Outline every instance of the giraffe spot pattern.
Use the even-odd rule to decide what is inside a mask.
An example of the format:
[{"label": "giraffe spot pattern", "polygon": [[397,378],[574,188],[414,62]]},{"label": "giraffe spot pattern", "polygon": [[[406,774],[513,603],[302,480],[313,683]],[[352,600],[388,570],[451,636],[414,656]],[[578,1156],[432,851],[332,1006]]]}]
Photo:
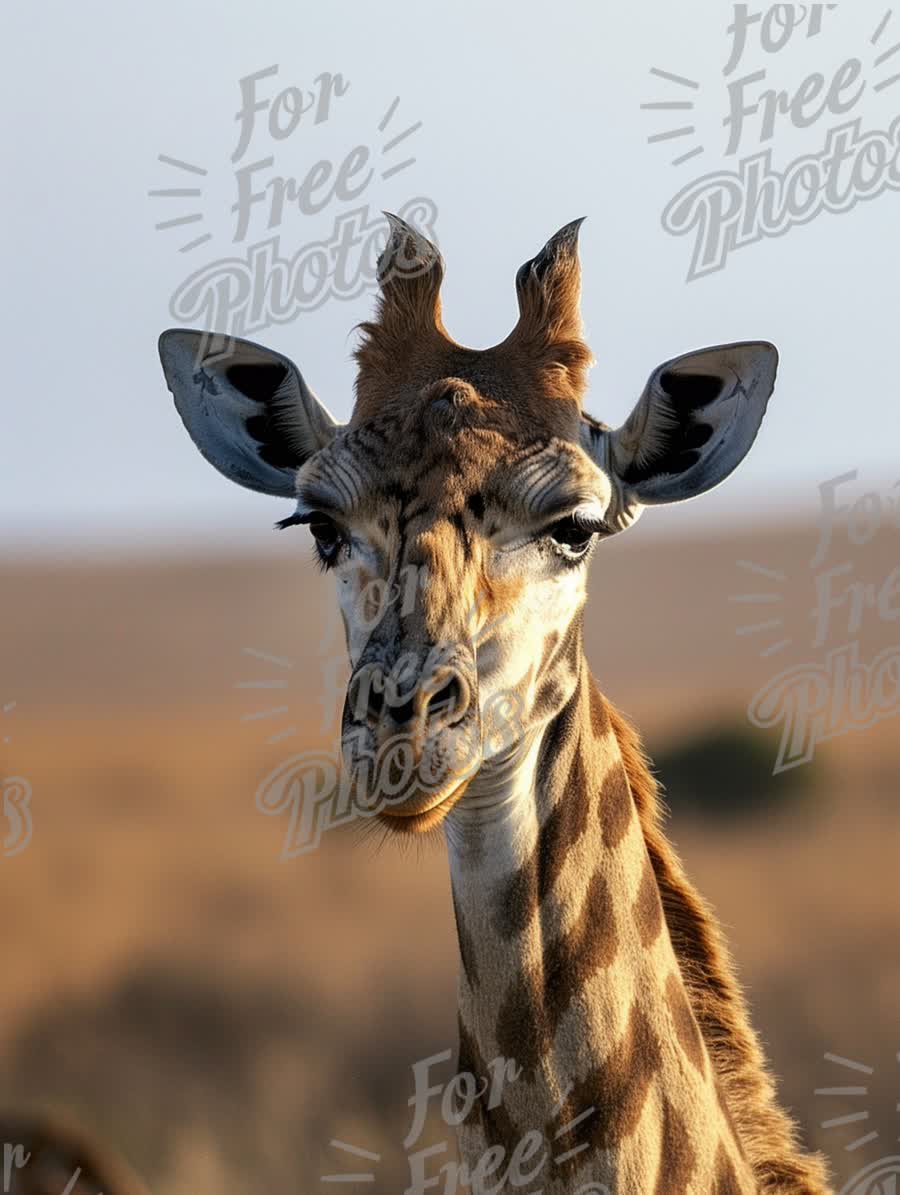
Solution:
[{"label": "giraffe spot pattern", "polygon": [[605,777],[601,788],[599,800],[599,814],[602,824],[602,835],[604,845],[612,849],[619,845],[624,838],[631,824],[634,811],[633,801],[624,767],[618,764],[611,768]]},{"label": "giraffe spot pattern", "polygon": [[594,737],[598,742],[607,736],[612,729],[612,723],[605,703],[595,683],[589,683],[588,687],[589,695],[589,710],[590,722]]},{"label": "giraffe spot pattern", "polygon": [[560,711],[548,725],[541,744],[539,762],[539,775],[549,775],[562,757],[579,744],[579,715],[580,696],[576,688]]},{"label": "giraffe spot pattern", "polygon": [[589,806],[584,794],[584,762],[580,753],[576,752],[573,757],[564,791],[542,828],[533,864],[537,872],[537,890],[538,902],[542,903],[552,890],[562,870],[570,851],[587,831],[589,819]]},{"label": "giraffe spot pattern", "polygon": [[720,1145],[716,1157],[715,1172],[710,1195],[747,1195],[739,1180],[732,1160],[729,1156],[724,1146]]},{"label": "giraffe spot pattern", "polygon": [[546,717],[548,713],[559,708],[565,697],[565,689],[561,679],[554,673],[542,681],[536,693],[532,708],[532,714],[537,720]]},{"label": "giraffe spot pattern", "polygon": [[[489,1106],[489,1085],[473,1103],[468,1115],[462,1123],[469,1127],[479,1127],[487,1147],[499,1145],[504,1149],[505,1156],[510,1157],[523,1134],[517,1129],[502,1100],[494,1107]],[[457,1074],[472,1074],[480,1083],[488,1077],[489,1071],[473,1037],[468,1030],[460,1016],[458,1020],[459,1046]]]},{"label": "giraffe spot pattern", "polygon": [[685,1122],[673,1108],[669,1100],[665,1099],[663,1105],[662,1119],[661,1150],[658,1175],[654,1195],[684,1195],[696,1168],[696,1152],[689,1139]]},{"label": "giraffe spot pattern", "polygon": [[533,857],[514,872],[510,879],[502,885],[496,907],[496,928],[500,936],[508,940],[521,935],[530,924],[537,911],[538,903],[538,873]]},{"label": "giraffe spot pattern", "polygon": [[645,860],[641,881],[633,908],[634,918],[642,945],[648,950],[658,939],[663,927],[663,911],[658,886],[652,865],[648,855]]},{"label": "giraffe spot pattern", "polygon": [[571,929],[555,940],[544,945],[542,970],[537,964],[524,968],[510,986],[499,1013],[496,1035],[501,1052],[515,1059],[525,1072],[533,1076],[541,1059],[551,1046],[554,1034],[576,995],[597,971],[612,964],[615,959],[618,945],[610,895],[606,879],[597,872],[591,881],[580,913]]},{"label": "giraffe spot pattern", "polygon": [[521,970],[510,984],[499,1010],[496,1036],[498,1048],[501,1054],[512,1057],[521,1068],[525,1077],[530,1079],[534,1076],[542,1058],[549,1050],[552,1039],[547,1013],[542,1003],[540,986],[533,966]]},{"label": "giraffe spot pattern", "polygon": [[620,1040],[605,1061],[593,1069],[573,1090],[568,1103],[572,1120],[588,1108],[594,1107],[594,1113],[578,1127],[580,1142],[596,1149],[612,1150],[621,1146],[637,1129],[651,1085],[661,1066],[660,1048],[646,1014],[636,1001],[632,1005],[627,1026]]},{"label": "giraffe spot pattern", "polygon": [[498,898],[496,918],[498,934],[507,940],[523,934],[536,915],[540,904],[551,890],[565,863],[567,852],[586,832],[588,825],[588,807],[583,794],[585,780],[576,731],[577,693],[567,703],[547,729],[541,751],[541,770],[549,768],[550,762],[559,756],[566,742],[572,749],[569,777],[555,805],[541,830],[533,852],[503,885]]},{"label": "giraffe spot pattern", "polygon": [[678,1040],[684,1052],[701,1075],[705,1077],[707,1066],[706,1054],[697,1021],[689,1004],[681,979],[676,973],[671,972],[666,983],[666,999],[673,1021]]}]

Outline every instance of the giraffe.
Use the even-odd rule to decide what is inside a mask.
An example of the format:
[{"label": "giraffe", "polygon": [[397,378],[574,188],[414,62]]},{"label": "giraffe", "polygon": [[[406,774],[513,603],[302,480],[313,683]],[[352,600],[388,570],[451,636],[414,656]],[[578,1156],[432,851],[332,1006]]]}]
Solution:
[{"label": "giraffe", "polygon": [[[725,345],[686,354],[657,367],[626,423],[616,430],[583,411],[589,353],[580,314],[579,220],[562,228],[515,276],[520,317],[506,340],[483,351],[460,346],[443,325],[440,295],[445,266],[437,248],[404,222],[388,214],[390,236],[377,266],[380,288],[375,319],[360,326],[355,401],[349,423],[338,424],[287,357],[240,339],[224,355],[207,352],[207,333],[172,328],[160,337],[161,362],[179,414],[201,454],[226,477],[253,490],[293,499],[297,507],[278,527],[308,527],[318,563],[335,577],[351,670],[341,726],[345,763],[371,787],[365,798],[387,834],[444,834],[459,947],[459,1070],[482,1076],[493,1059],[511,1059],[517,1075],[498,1107],[477,1101],[459,1131],[460,1152],[472,1190],[492,1191],[493,1163],[535,1132],[553,1147],[530,1155],[529,1191],[713,1195],[821,1195],[829,1189],[822,1160],[800,1149],[794,1124],[780,1107],[720,930],[663,834],[657,788],[636,732],[598,690],[585,659],[581,634],[589,561],[649,507],[691,499],[721,483],[750,451],[774,388],[778,352],[765,341]],[[392,746],[400,741],[414,766],[386,798],[378,786],[398,775]],[[383,601],[372,619],[373,592],[395,592],[415,576],[413,605]],[[365,753],[393,761],[379,772],[358,770]]]}]

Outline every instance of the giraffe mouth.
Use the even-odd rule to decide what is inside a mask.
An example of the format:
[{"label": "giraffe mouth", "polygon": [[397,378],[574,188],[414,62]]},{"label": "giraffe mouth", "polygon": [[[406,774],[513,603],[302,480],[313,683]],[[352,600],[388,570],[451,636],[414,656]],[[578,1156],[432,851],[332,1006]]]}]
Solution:
[{"label": "giraffe mouth", "polygon": [[378,819],[395,833],[404,834],[418,834],[436,828],[444,819],[462,797],[469,784],[469,778],[457,782],[435,798],[433,794],[428,794],[429,803],[424,803],[421,798],[412,798],[404,802],[402,806],[381,810],[378,814]]}]

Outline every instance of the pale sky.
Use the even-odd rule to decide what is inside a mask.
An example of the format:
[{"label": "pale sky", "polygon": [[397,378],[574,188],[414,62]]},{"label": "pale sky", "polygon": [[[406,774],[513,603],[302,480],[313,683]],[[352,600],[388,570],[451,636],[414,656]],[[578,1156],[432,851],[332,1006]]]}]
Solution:
[{"label": "pale sky", "polygon": [[[884,26],[885,3],[845,4],[823,14],[821,32],[800,28],[777,54],[762,49],[758,24],[751,29],[743,59],[726,81],[731,7],[720,2],[553,3],[421,5],[283,2],[126,5],[53,2],[7,9],[3,52],[5,457],[0,483],[0,550],[177,543],[182,547],[263,539],[288,504],[231,486],[202,461],[179,423],[157,362],[156,336],[174,322],[169,301],[188,275],[277,234],[283,257],[330,236],[340,215],[367,204],[370,217],[422,197],[437,208],[436,234],[447,262],[443,309],[450,334],[476,348],[502,340],[515,321],[514,272],[559,226],[581,215],[585,324],[596,357],[587,409],[614,425],[624,420],[654,366],[682,352],[730,340],[771,339],[781,349],[781,376],[759,439],[747,462],[720,490],[673,512],[649,512],[643,521],[682,529],[815,507],[817,483],[857,468],[864,488],[886,488],[899,477],[900,405],[896,376],[899,194],[894,190],[732,252],[723,270],[687,283],[694,235],[675,237],[662,228],[662,212],[678,190],[769,146],[779,170],[801,155],[821,155],[830,131],[859,118],[862,130],[887,130],[900,112],[900,84],[875,88],[900,72],[900,55],[875,61],[900,41],[900,12]],[[322,158],[337,168],[357,145],[370,146],[375,173],[357,198],[334,196],[314,215],[287,204],[280,227],[268,232],[257,204],[244,243],[232,243],[240,79],[277,65],[278,72],[258,82],[262,101],[293,85],[307,93],[325,71],[350,84],[318,126],[307,111],[291,135],[273,141],[262,110],[242,163],[275,157],[254,179],[304,175]],[[349,415],[353,377],[351,328],[371,312],[369,292],[325,305],[250,336],[289,355],[335,415]],[[749,98],[770,87],[795,92],[813,71],[830,80],[856,54],[863,74],[833,94],[845,110],[823,112],[803,129],[780,116],[769,141],[760,144],[760,113],[748,116],[739,153],[726,158],[727,83],[765,68],[766,80],[747,85]],[[200,197],[150,197],[148,190],[200,187]],[[203,219],[157,232],[153,225],[193,212]],[[695,133],[648,144],[648,136],[694,125]],[[694,108],[642,110],[644,102],[694,103]],[[161,155],[207,170],[203,176],[159,161]],[[385,143],[419,121],[422,126],[384,153]],[[675,167],[672,160],[703,144],[705,152]],[[178,247],[209,232],[211,238],[185,254]],[[416,161],[385,179],[380,174],[411,156]],[[399,96],[385,132],[377,126]]]}]

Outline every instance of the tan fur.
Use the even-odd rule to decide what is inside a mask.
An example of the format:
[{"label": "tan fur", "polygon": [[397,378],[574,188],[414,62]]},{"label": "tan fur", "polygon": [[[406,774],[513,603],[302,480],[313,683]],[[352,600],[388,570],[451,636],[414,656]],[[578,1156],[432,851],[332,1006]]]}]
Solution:
[{"label": "tan fur", "polygon": [[740,1139],[757,1176],[760,1192],[775,1195],[826,1195],[829,1190],[822,1158],[800,1152],[793,1123],[777,1104],[774,1087],[755,1033],[750,1025],[745,1002],[734,973],[733,965],[712,910],[688,881],[675,852],[662,831],[662,812],[657,786],[635,730],[620,713],[607,703],[661,894],[668,927],[693,1008],[722,1085],[724,1096]]}]

